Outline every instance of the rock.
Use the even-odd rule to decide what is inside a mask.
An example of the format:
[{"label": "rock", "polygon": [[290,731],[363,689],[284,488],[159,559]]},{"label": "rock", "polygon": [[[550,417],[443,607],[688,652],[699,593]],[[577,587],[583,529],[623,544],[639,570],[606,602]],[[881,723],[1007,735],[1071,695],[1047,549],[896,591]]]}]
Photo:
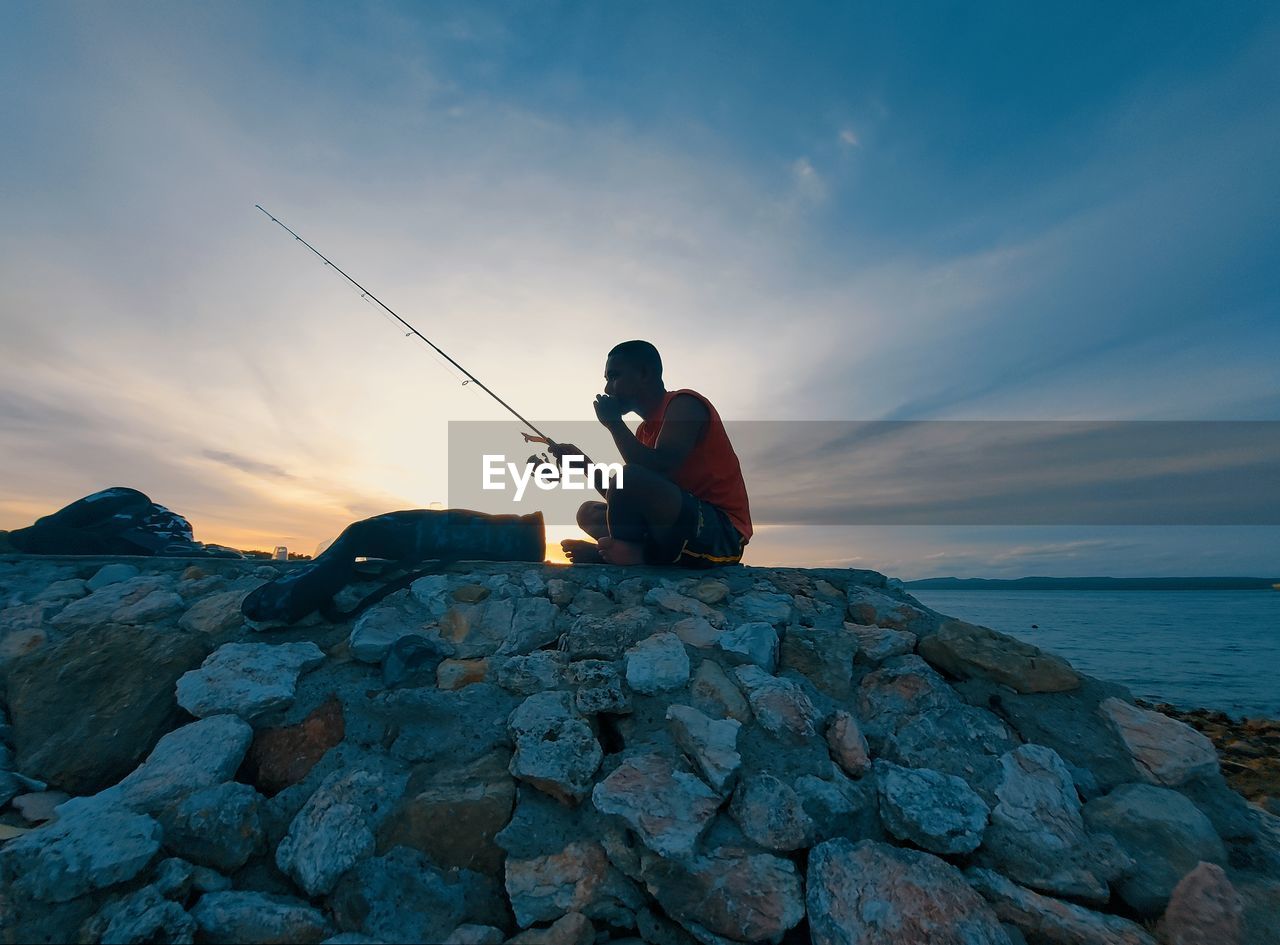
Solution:
[{"label": "rock", "polygon": [[374,852],[376,826],[391,809],[392,800],[400,795],[407,779],[403,777],[388,778],[381,774],[359,769],[351,771],[338,770],[325,779],[293,820],[287,834],[277,847],[275,861],[279,869],[292,877],[309,897],[329,893],[340,876],[359,861]]},{"label": "rock", "polygon": [[695,765],[706,782],[717,792],[724,796],[731,789],[742,761],[737,749],[737,737],[742,724],[734,719],[714,720],[689,706],[670,705],[666,714],[675,742]]},{"label": "rock", "polygon": [[1110,895],[1107,880],[1120,873],[1123,863],[1112,868],[1104,862],[1097,845],[1086,835],[1081,806],[1070,774],[1061,758],[1052,749],[1027,743],[1001,757],[1002,778],[995,791],[998,800],[991,812],[990,824],[983,838],[984,859],[1011,879],[1035,889],[1105,904]]},{"label": "rock", "polygon": [[250,785],[228,782],[192,792],[161,815],[166,847],[190,861],[230,873],[242,867],[256,851],[263,838],[263,832],[259,816],[259,806],[263,799]]},{"label": "rock", "polygon": [[186,901],[195,883],[195,866],[177,857],[170,857],[163,860],[157,865],[152,878],[152,887],[162,896],[167,899]]},{"label": "rock", "polygon": [[714,605],[722,602],[729,595],[729,587],[722,581],[708,578],[698,582],[690,591],[690,595],[704,604],[709,605]]},{"label": "rock", "polygon": [[252,891],[227,891],[206,893],[190,912],[205,940],[233,945],[272,945],[290,943],[320,943],[329,933],[330,927],[320,911],[299,900]]},{"label": "rock", "polygon": [[696,704],[714,717],[731,718],[743,723],[749,722],[752,717],[749,703],[735,683],[729,679],[722,668],[712,660],[704,660],[699,666],[691,687],[691,694]]},{"label": "rock", "polygon": [[87,925],[91,940],[107,943],[139,943],[160,942],[188,945],[194,941],[196,923],[178,903],[169,901],[154,887],[148,886],[107,905]]},{"label": "rock", "polygon": [[702,649],[714,647],[723,631],[711,625],[706,619],[699,617],[686,617],[672,625],[671,630],[687,645]]},{"label": "rock", "polygon": [[1112,723],[1136,763],[1141,774],[1150,783],[1176,787],[1194,778],[1216,774],[1218,770],[1218,757],[1211,741],[1188,725],[1156,712],[1137,707],[1112,696],[1102,701],[1098,708]]},{"label": "rock", "polygon": [[477,683],[455,692],[442,692],[433,688],[391,692],[378,697],[379,712],[391,727],[384,737],[394,737],[390,750],[391,756],[406,762],[450,766],[477,760],[500,749],[510,750],[511,745],[508,722],[519,701],[494,684]]},{"label": "rock", "polygon": [[436,681],[436,671],[439,663],[453,651],[452,646],[433,637],[411,634],[398,637],[388,650],[382,662],[382,679],[384,687],[388,689],[422,687],[430,685]]},{"label": "rock", "polygon": [[573,805],[581,801],[591,788],[593,777],[603,758],[603,752],[590,727],[575,711],[571,695],[563,692],[547,692],[530,695],[510,716],[509,728],[516,747],[510,766],[511,774],[566,804]]},{"label": "rock", "polygon": [[583,660],[570,663],[567,674],[568,681],[576,687],[574,702],[576,709],[584,715],[592,715],[600,713],[625,713],[631,711],[631,701],[623,686],[618,670],[613,663],[599,660]]},{"label": "rock", "polygon": [[19,660],[10,665],[7,680],[8,707],[12,721],[18,770],[72,793],[89,793],[114,783],[138,765],[159,737],[174,726],[180,711],[173,694],[178,677],[201,662],[207,651],[198,637],[183,631],[157,632],[149,628],[104,625],[90,627]]},{"label": "rock", "polygon": [[591,791],[593,804],[600,813],[618,815],[638,834],[647,847],[662,856],[683,856],[692,852],[699,836],[708,826],[720,803],[720,798],[696,776],[675,769],[669,760],[658,754],[647,754],[626,759]]},{"label": "rock", "polygon": [[187,609],[178,622],[178,628],[206,636],[216,641],[220,641],[233,632],[244,626],[244,619],[240,608],[245,594],[243,590],[237,589],[214,594],[199,599]]},{"label": "rock", "polygon": [[970,853],[980,845],[988,816],[988,806],[961,778],[926,769],[909,769],[878,760],[875,767],[880,797],[881,816],[887,830],[896,837],[938,854]]},{"label": "rock", "polygon": [[1138,925],[1118,916],[1102,914],[1083,907],[1045,896],[1019,886],[995,872],[987,869],[972,868],[965,873],[968,881],[991,905],[999,918],[1017,928],[1032,942],[1042,942],[1046,945],[1155,945],[1155,940]]},{"label": "rock", "polygon": [[1065,660],[1015,638],[983,627],[957,620],[950,620],[919,643],[919,653],[932,665],[957,678],[980,678],[1003,684],[1021,693],[1054,692],[1071,690],[1079,687],[1080,678]]},{"label": "rock", "polygon": [[716,645],[725,655],[727,662],[737,665],[747,663],[758,666],[768,673],[772,673],[776,667],[779,643],[777,634],[772,625],[761,620],[742,624],[721,634]]},{"label": "rock", "polygon": [[1010,941],[995,915],[955,868],[929,854],[868,840],[856,843],[838,837],[813,848],[808,859],[807,900],[811,939],[817,945],[878,945],[889,942],[961,945],[1010,945]]},{"label": "rock", "polygon": [[441,769],[430,766],[415,771],[409,780],[404,797],[379,834],[379,849],[384,851],[398,845],[420,850],[441,867],[473,870],[491,876],[501,876],[504,854],[493,838],[510,821],[516,795],[515,783],[507,771],[508,757],[499,752],[474,761]]},{"label": "rock", "polygon": [[50,820],[54,815],[54,809],[70,798],[66,793],[57,791],[44,791],[20,795],[13,798],[12,805],[23,817],[29,823],[40,823]]},{"label": "rock", "polygon": [[864,659],[872,663],[879,663],[894,657],[913,653],[917,644],[917,636],[909,631],[877,626],[864,626],[852,623],[846,623],[844,628],[856,638],[858,646],[857,658]]},{"label": "rock", "polygon": [[813,821],[808,817],[796,792],[773,775],[765,774],[754,774],[746,777],[735,791],[730,811],[745,836],[763,848],[775,852],[790,852],[807,847],[813,843],[815,829]]},{"label": "rock", "polygon": [[118,803],[137,810],[152,812],[190,792],[229,780],[239,768],[252,739],[252,728],[242,720],[230,714],[206,718],[182,727],[161,738],[143,764],[115,786],[87,799],[74,798],[59,809],[59,815],[72,806],[100,806],[105,803]]},{"label": "rock", "polygon": [[444,574],[432,574],[417,579],[409,586],[410,596],[419,604],[425,606],[430,617],[437,620],[444,615],[449,608],[451,597],[449,590],[449,576]]},{"label": "rock", "polygon": [[515,605],[510,629],[506,639],[497,650],[500,655],[523,655],[555,643],[561,635],[556,625],[557,607],[546,598],[532,597],[518,600]]},{"label": "rock", "polygon": [[545,929],[529,929],[507,940],[512,945],[590,945],[595,939],[595,930],[589,919],[580,913],[571,913],[564,916]]},{"label": "rock", "polygon": [[302,781],[318,761],[345,737],[345,724],[342,703],[331,697],[298,724],[257,731],[246,759],[247,776],[251,783],[268,795],[274,795],[285,788]]},{"label": "rock", "polygon": [[908,631],[919,637],[927,636],[936,629],[941,620],[917,605],[917,601],[904,594],[905,600],[863,585],[851,584],[847,592],[847,608],[850,620],[856,624]]},{"label": "rock", "polygon": [[442,690],[452,691],[464,688],[469,685],[485,681],[488,677],[490,663],[488,659],[459,660],[445,659],[440,662],[436,670],[438,687]]},{"label": "rock", "polygon": [[822,692],[835,699],[848,700],[852,691],[851,682],[854,658],[858,644],[856,637],[838,625],[834,627],[789,627],[781,644],[781,664],[784,669],[793,670],[805,676]]},{"label": "rock", "polygon": [[746,622],[764,622],[774,626],[787,624],[791,619],[794,607],[791,595],[764,591],[753,591],[735,598],[732,605],[735,612],[740,614]]},{"label": "rock", "polygon": [[0,849],[0,886],[11,884],[16,894],[49,903],[69,902],[87,893],[129,881],[139,875],[159,852],[161,836],[160,825],[149,816],[117,808],[106,808],[60,813],[56,822],[12,839]]},{"label": "rock", "polygon": [[703,618],[716,627],[724,627],[724,615],[719,611],[698,600],[691,598],[665,587],[656,587],[647,592],[643,600],[645,604],[657,607],[666,612]]},{"label": "rock", "polygon": [[642,905],[642,898],[610,864],[603,847],[593,840],[570,841],[560,852],[524,858],[508,857],[506,864],[505,888],[518,925],[525,927],[538,922],[552,921],[570,912],[579,912],[587,914],[615,913],[626,905],[616,902],[620,894],[633,908]]},{"label": "rock", "polygon": [[553,578],[546,581],[547,594],[552,603],[563,607],[571,603],[576,592],[576,586],[570,582],[559,578]]},{"label": "rock", "polygon": [[467,917],[467,882],[465,876],[448,876],[420,852],[397,846],[382,857],[363,860],[341,879],[330,901],[338,926],[349,931],[358,931],[376,940],[386,942],[440,942]]},{"label": "rock", "polygon": [[490,596],[490,590],[482,585],[474,584],[466,584],[458,587],[453,590],[452,596],[455,601],[463,603],[477,603]]},{"label": "rock", "polygon": [[615,604],[607,595],[595,590],[585,588],[577,592],[569,609],[570,613],[576,615],[585,614],[596,617],[602,617],[608,615],[616,608]]},{"label": "rock", "polygon": [[624,651],[649,635],[648,627],[653,621],[653,613],[645,607],[632,607],[607,617],[596,617],[584,615],[575,620],[561,642],[561,649],[572,660],[589,658],[616,660],[623,656]]},{"label": "rock", "polygon": [[1211,823],[1189,800],[1171,789],[1142,784],[1128,784],[1117,788],[1106,796],[1089,801],[1084,808],[1085,821],[1090,830],[1111,834],[1137,865],[1114,887],[1121,899],[1141,915],[1155,917],[1161,913],[1178,882],[1202,861],[1220,865],[1226,863],[1226,852]]},{"label": "rock", "polygon": [[955,708],[961,700],[941,677],[920,656],[908,655],[887,660],[882,667],[863,678],[858,689],[858,708],[863,732],[870,740],[880,740],[896,732],[906,721],[926,713]]},{"label": "rock", "polygon": [[1168,945],[1244,945],[1243,931],[1244,903],[1222,868],[1214,864],[1201,862],[1197,867],[1185,875],[1172,892],[1168,906],[1160,923],[1161,938]]},{"label": "rock", "polygon": [[529,695],[558,687],[569,662],[568,654],[562,652],[542,650],[523,656],[513,657],[498,663],[495,672],[495,680],[502,688],[519,695]]},{"label": "rock", "polygon": [[489,598],[478,604],[456,604],[447,611],[440,621],[440,632],[443,640],[453,646],[457,658],[466,659],[493,656],[507,639],[510,634],[515,613],[515,602],[508,598]]},{"label": "rock", "polygon": [[702,941],[708,941],[706,933],[735,941],[777,941],[804,918],[804,903],[799,874],[790,861],[770,854],[723,848],[706,855],[677,858],[646,857],[643,868],[644,882],[666,913],[676,919]]},{"label": "rock", "polygon": [[198,718],[231,713],[249,720],[293,703],[299,675],[322,664],[326,656],[314,642],[278,644],[258,643],[227,643],[212,653],[199,668],[183,675],[177,682],[177,700],[182,707]]},{"label": "rock", "polygon": [[650,694],[681,687],[689,681],[690,663],[683,643],[676,634],[668,632],[660,632],[645,639],[625,651],[626,683],[636,692]]},{"label": "rock", "polygon": [[872,777],[854,781],[833,770],[830,780],[806,774],[796,779],[794,788],[805,812],[814,823],[814,842],[820,842],[837,837],[845,837],[852,840],[884,838],[879,818],[877,791]]},{"label": "rock", "polygon": [[765,730],[779,738],[793,742],[801,742],[814,736],[821,715],[801,688],[792,681],[771,676],[753,664],[735,669],[735,676],[745,691],[755,718]]},{"label": "rock", "polygon": [[856,719],[848,712],[839,709],[834,715],[826,733],[826,740],[831,756],[845,773],[853,777],[860,777],[870,769],[871,763],[868,745],[858,726]]},{"label": "rock", "polygon": [[95,592],[112,584],[117,584],[137,577],[140,573],[139,569],[132,565],[121,563],[104,565],[85,584],[88,591]]},{"label": "rock", "polygon": [[381,663],[394,643],[404,636],[426,636],[421,613],[414,610],[411,604],[413,593],[404,589],[393,594],[367,610],[356,619],[348,639],[348,644],[352,657],[363,662],[374,664]]},{"label": "rock", "polygon": [[444,941],[444,945],[501,945],[506,939],[505,934],[499,929],[492,926],[468,924],[464,924],[457,927]]}]

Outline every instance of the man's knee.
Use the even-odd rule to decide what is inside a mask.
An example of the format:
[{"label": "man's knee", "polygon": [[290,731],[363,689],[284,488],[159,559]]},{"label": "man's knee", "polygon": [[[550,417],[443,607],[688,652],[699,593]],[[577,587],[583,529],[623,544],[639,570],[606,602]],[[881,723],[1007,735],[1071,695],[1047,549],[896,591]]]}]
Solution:
[{"label": "man's knee", "polygon": [[580,528],[589,531],[594,527],[604,525],[607,519],[607,507],[605,503],[598,501],[587,501],[580,506],[577,513],[577,522]]}]

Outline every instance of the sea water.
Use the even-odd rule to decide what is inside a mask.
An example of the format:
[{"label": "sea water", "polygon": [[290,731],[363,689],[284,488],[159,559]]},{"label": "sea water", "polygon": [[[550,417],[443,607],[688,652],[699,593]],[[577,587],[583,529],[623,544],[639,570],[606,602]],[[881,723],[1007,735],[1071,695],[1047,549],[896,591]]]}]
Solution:
[{"label": "sea water", "polygon": [[1183,708],[1206,707],[1236,715],[1280,718],[1280,590],[1221,591],[967,590],[918,590],[909,593],[936,611],[1004,632],[1062,656],[1084,673],[1127,685],[1135,697],[1156,702],[1165,701]]}]

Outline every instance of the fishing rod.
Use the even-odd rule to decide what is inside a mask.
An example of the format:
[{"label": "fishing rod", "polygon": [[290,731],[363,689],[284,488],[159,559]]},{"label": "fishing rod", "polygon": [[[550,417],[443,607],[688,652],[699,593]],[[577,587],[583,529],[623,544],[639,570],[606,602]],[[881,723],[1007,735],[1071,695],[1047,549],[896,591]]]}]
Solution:
[{"label": "fishing rod", "polygon": [[311,244],[260,205],[254,204],[257,208],[321,259],[354,286],[361,291],[362,296],[372,300],[413,334],[423,341],[469,379],[463,384],[474,383],[537,435],[536,438],[522,432],[526,442],[540,442],[553,447],[554,442],[495,393],[491,389],[408,322],[391,309],[378,298],[320,252]]}]

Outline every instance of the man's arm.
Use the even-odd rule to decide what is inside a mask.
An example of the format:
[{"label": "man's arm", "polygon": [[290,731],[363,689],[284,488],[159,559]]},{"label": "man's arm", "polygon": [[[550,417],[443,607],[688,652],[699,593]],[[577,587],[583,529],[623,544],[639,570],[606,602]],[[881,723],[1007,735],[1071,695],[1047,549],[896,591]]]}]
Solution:
[{"label": "man's arm", "polygon": [[703,402],[694,396],[684,394],[674,397],[668,407],[658,439],[653,448],[646,447],[638,441],[611,404],[600,402],[611,400],[603,397],[597,399],[597,415],[610,432],[625,463],[649,469],[668,477],[681,467],[696,444],[709,419],[709,411]]}]

